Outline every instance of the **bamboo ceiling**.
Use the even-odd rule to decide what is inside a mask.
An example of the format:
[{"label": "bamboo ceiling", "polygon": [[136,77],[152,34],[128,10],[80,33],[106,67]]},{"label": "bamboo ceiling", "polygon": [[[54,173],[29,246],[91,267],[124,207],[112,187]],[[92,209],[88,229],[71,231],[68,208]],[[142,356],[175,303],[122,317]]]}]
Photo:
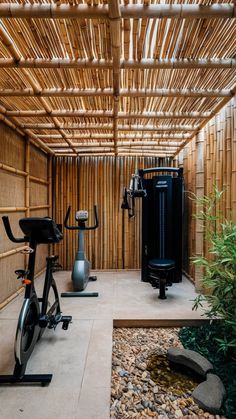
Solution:
[{"label": "bamboo ceiling", "polygon": [[173,156],[236,94],[236,7],[234,1],[201,1],[113,0],[67,0],[14,1],[0,3],[0,119],[27,136],[45,150],[56,155],[120,155]]}]

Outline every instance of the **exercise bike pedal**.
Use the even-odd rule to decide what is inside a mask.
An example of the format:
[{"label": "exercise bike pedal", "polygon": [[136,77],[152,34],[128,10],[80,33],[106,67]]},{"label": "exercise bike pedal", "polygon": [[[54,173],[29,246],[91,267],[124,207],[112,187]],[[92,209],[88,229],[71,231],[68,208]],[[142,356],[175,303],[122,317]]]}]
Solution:
[{"label": "exercise bike pedal", "polygon": [[17,274],[17,279],[22,279],[28,276],[29,272],[30,274],[29,270],[18,269],[16,270],[15,271],[16,276]]},{"label": "exercise bike pedal", "polygon": [[93,282],[91,281],[96,281],[97,280],[97,276],[91,276],[89,277],[89,281]]},{"label": "exercise bike pedal", "polygon": [[62,324],[62,328],[63,330],[67,330],[69,326],[69,325],[72,321],[72,316],[62,316],[61,320]]}]

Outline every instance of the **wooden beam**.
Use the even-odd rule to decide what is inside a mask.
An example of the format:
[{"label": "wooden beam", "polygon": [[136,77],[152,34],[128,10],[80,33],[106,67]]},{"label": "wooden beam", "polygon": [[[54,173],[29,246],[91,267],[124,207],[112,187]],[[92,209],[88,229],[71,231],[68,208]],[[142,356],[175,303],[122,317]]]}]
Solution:
[{"label": "wooden beam", "polygon": [[[129,140],[131,141],[118,141],[117,144],[118,147],[123,146],[142,146],[153,147],[157,145],[163,145],[178,146],[180,145],[182,140],[178,141],[179,142],[173,141],[159,141],[161,140],[155,141],[135,141]],[[89,147],[100,146],[104,147],[113,145],[113,141],[95,141],[93,142],[87,142],[73,143],[73,147],[77,148],[80,147]],[[64,149],[68,149],[68,145],[67,144],[59,143],[47,143],[46,145],[54,149],[58,149],[62,150]]]},{"label": "wooden beam", "polygon": [[192,19],[206,19],[215,18],[213,19],[222,18],[236,18],[236,6],[232,4],[215,4],[207,6],[199,4],[157,4],[148,6],[135,4],[130,6],[129,4],[125,6],[121,6],[121,12],[122,18],[131,18],[135,19],[142,18],[154,18],[163,19],[168,18],[181,19],[185,18]]},{"label": "wooden beam", "polygon": [[[133,130],[142,131],[193,131],[199,128],[191,125],[173,125],[169,126],[162,125],[158,126],[152,125],[118,125],[117,128],[120,131],[135,131]],[[83,125],[76,123],[61,123],[60,126],[61,129],[72,130],[92,130],[90,129],[101,131],[113,130],[113,126],[110,124],[104,124],[100,125],[96,124],[91,124]],[[54,130],[58,128],[52,123],[43,123],[33,124],[29,123],[20,125],[22,129],[41,130],[41,129],[46,130]]]},{"label": "wooden beam", "polygon": [[[227,89],[220,90],[214,89],[206,89],[208,90],[200,89],[120,89],[120,96],[123,97],[193,97],[227,97],[232,98],[234,95],[234,91]],[[33,89],[0,89],[0,96],[7,97],[15,96],[16,97],[70,97],[113,96],[113,89],[108,88],[106,89],[81,89],[73,88],[69,89],[54,88],[50,89],[42,89],[39,92],[35,93]]]},{"label": "wooden beam", "polygon": [[[231,90],[227,89],[220,90],[218,89],[210,89],[206,90],[202,89],[120,89],[120,96],[123,97],[192,97],[196,98],[203,97],[224,97],[231,98],[235,95]],[[67,89],[55,88],[42,89],[37,93],[32,89],[0,89],[0,96],[7,97],[83,97],[106,96],[113,96],[113,89],[108,88],[106,89],[87,89],[71,88]]]},{"label": "wooden beam", "polygon": [[[64,109],[60,110],[53,110],[49,113],[44,110],[24,110],[6,111],[4,115],[11,117],[11,116],[18,117],[41,117],[45,116],[50,117],[54,116],[57,117],[68,117],[91,118],[113,118],[115,114],[111,111],[89,110],[68,110]],[[133,113],[117,112],[117,118],[120,119],[176,119],[184,118],[185,119],[200,119],[214,116],[215,112],[153,112]],[[114,113],[115,111],[115,105],[114,107]]]},{"label": "wooden beam", "polygon": [[[73,130],[88,130],[92,129],[99,130],[113,130],[113,125],[109,124],[88,124],[84,125],[77,123],[60,123],[59,127],[60,129]],[[41,129],[46,130],[56,130],[59,128],[53,123],[27,123],[19,125],[22,129],[41,130]]]},{"label": "wooden beam", "polygon": [[1,163],[0,164],[0,169],[1,169],[8,172],[16,174],[16,175],[27,176],[27,172],[25,171],[23,171],[19,169],[17,169],[11,166]]},{"label": "wooden beam", "polygon": [[[162,19],[168,18],[181,19],[185,18],[200,19],[207,19],[211,18],[218,19],[228,19],[236,17],[236,7],[232,4],[217,4],[209,5],[187,4],[159,4],[146,6],[134,4],[120,7],[122,18],[132,18],[136,19],[143,18],[157,18]],[[44,18],[53,19],[109,19],[109,9],[107,5],[101,5],[97,4],[93,6],[85,4],[74,5],[66,4],[59,5],[51,3],[52,4],[26,4],[0,3],[0,18],[29,18],[40,19]]]},{"label": "wooden beam", "polygon": [[119,96],[120,86],[120,67],[121,45],[121,17],[119,0],[109,0],[109,10],[110,32],[111,43],[113,62],[113,82],[114,96]]},{"label": "wooden beam", "polygon": [[[191,138],[191,134],[180,133],[171,134],[173,133],[164,134],[166,133],[161,134],[157,134],[153,133],[154,134],[146,133],[142,134],[138,133],[126,133],[126,134],[118,132],[118,139],[137,139],[135,140],[142,139],[186,139]],[[78,139],[83,140],[92,140],[113,139],[113,134],[101,133],[100,134],[96,133],[89,134],[85,133],[86,134],[73,134],[68,137],[72,140]],[[45,139],[49,140],[59,139],[63,140],[62,136],[59,134],[37,134],[38,139]]]},{"label": "wooden beam", "polygon": [[[120,54],[119,57],[119,67],[122,69],[198,69],[234,69],[236,66],[236,59],[231,57],[225,58],[186,59],[152,59],[148,58],[139,60],[120,60]],[[78,59],[56,58],[51,59],[45,58],[24,58],[19,56],[19,59],[9,58],[0,58],[0,68],[19,68],[58,69],[84,69],[82,70],[91,69],[112,69],[114,66],[114,61],[107,61],[103,59]]]}]

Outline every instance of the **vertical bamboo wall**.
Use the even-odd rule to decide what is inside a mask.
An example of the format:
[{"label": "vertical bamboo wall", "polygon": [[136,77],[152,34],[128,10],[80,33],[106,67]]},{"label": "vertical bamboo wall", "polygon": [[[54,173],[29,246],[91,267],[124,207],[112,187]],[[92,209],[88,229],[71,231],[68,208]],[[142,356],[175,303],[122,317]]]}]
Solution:
[{"label": "vertical bamboo wall", "polygon": [[[93,225],[93,204],[98,206],[100,225],[97,230],[86,233],[85,244],[87,257],[92,263],[93,269],[132,269],[140,267],[140,245],[141,239],[140,218],[140,200],[136,200],[137,208],[135,219],[129,220],[127,211],[121,209],[123,189],[129,185],[131,174],[138,168],[162,166],[171,164],[168,160],[154,158],[116,157],[106,157],[81,157],[77,159],[71,157],[55,158],[54,163],[54,217],[58,223],[63,223],[68,205],[72,206],[70,224],[74,223],[75,212],[79,209],[87,209],[89,213],[89,223]],[[57,246],[56,250],[59,254],[64,269],[71,269],[77,245],[77,232],[64,231],[64,240]]]},{"label": "vertical bamboo wall", "polygon": [[[16,236],[23,236],[18,224],[18,220],[26,216],[46,216],[49,212],[49,168],[47,155],[37,148],[27,140],[2,123],[0,123],[0,216],[8,215],[14,232]],[[25,245],[15,244],[9,241],[4,230],[2,221],[0,218],[0,305],[21,288],[21,282],[17,280],[14,271],[18,268],[25,268],[26,258],[20,252]],[[45,265],[45,257],[48,250],[46,245],[38,248],[36,268],[36,273],[42,270]]]},{"label": "vertical bamboo wall", "polygon": [[[203,241],[204,233],[199,227],[193,217],[195,212],[195,208],[191,199],[191,192],[197,195],[202,194],[209,195],[212,190],[214,184],[216,184],[220,190],[225,190],[223,197],[218,209],[222,214],[222,218],[231,219],[236,221],[236,97],[234,97],[229,104],[224,107],[204,128],[199,134],[202,141],[195,137],[178,156],[179,160],[183,159],[184,175],[185,180],[186,210],[185,214],[184,247],[185,251],[184,256],[184,267],[186,271],[191,277],[196,279],[197,289],[199,286],[199,280],[193,267],[189,261],[189,256],[200,254],[200,250],[207,256],[208,254],[208,244],[204,241],[201,249],[199,249],[200,243]],[[202,158],[203,164],[200,163]]]}]

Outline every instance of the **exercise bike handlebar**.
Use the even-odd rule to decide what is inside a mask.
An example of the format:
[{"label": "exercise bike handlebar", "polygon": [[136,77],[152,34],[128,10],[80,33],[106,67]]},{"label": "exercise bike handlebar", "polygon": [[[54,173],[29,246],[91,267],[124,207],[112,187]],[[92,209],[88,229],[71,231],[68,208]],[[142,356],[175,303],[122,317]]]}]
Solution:
[{"label": "exercise bike handlebar", "polygon": [[73,226],[68,225],[68,222],[71,210],[71,206],[68,207],[66,215],[64,222],[64,227],[69,230],[92,230],[96,229],[99,225],[99,223],[97,207],[98,206],[94,205],[94,221],[96,223],[92,226],[87,226],[89,227],[83,226],[85,227],[80,227],[79,225]]},{"label": "exercise bike handlebar", "polygon": [[2,218],[5,230],[8,237],[12,242],[17,243],[24,243],[29,241],[29,238],[25,236],[22,238],[17,238],[13,235],[10,224],[8,216],[3,216]]}]

